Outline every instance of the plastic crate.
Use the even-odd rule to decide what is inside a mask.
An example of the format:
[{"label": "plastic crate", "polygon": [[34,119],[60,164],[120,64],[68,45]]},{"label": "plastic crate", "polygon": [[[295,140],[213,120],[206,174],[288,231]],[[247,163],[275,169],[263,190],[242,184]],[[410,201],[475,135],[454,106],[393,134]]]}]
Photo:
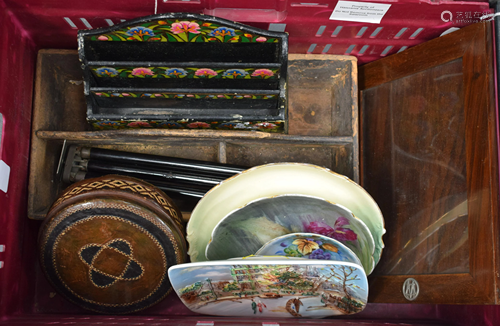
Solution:
[{"label": "plastic crate", "polygon": [[[235,1],[225,0],[95,1],[28,0],[22,1],[0,0],[0,108],[2,127],[0,149],[0,158],[10,169],[7,193],[0,191],[0,300],[0,324],[11,325],[57,324],[68,325],[250,325],[329,325],[374,324],[395,325],[403,322],[415,325],[433,324],[444,325],[496,325],[500,319],[500,306],[460,306],[371,304],[361,313],[348,318],[316,320],[271,320],[263,319],[245,320],[194,315],[172,294],[159,304],[140,313],[129,316],[103,316],[91,314],[67,302],[52,291],[50,286],[41,273],[36,256],[36,240],[40,222],[27,219],[26,211],[33,83],[37,50],[44,48],[76,48],[76,30],[106,26],[133,18],[163,12],[189,12],[209,14],[263,28],[289,32],[290,53],[320,53],[357,55],[360,64],[389,55],[438,36],[451,27],[461,27],[477,20],[480,15],[490,12],[487,2],[388,1],[392,7],[380,24],[362,23],[328,20],[338,1],[325,0],[318,3],[304,3],[291,0],[272,0]],[[461,12],[462,20],[445,22],[441,16],[445,10],[457,16]]]}]

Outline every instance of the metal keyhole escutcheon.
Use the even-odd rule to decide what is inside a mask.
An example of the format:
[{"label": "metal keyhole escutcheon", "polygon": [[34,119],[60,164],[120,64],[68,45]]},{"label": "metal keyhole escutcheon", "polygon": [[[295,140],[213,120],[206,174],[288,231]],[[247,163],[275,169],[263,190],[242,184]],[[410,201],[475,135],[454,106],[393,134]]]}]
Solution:
[{"label": "metal keyhole escutcheon", "polygon": [[402,289],[404,297],[408,300],[411,301],[415,300],[418,297],[419,293],[419,286],[418,282],[414,279],[413,278],[409,278],[407,279],[406,279],[403,285],[403,289]]}]

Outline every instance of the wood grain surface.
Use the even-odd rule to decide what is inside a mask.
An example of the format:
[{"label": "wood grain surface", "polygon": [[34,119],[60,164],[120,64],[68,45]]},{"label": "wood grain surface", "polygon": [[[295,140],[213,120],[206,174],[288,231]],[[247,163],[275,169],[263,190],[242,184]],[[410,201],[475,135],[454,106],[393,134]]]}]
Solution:
[{"label": "wood grain surface", "polygon": [[370,282],[371,302],[410,302],[403,297],[402,283],[411,276],[420,283],[420,293],[414,303],[447,303],[492,304],[498,303],[498,176],[498,158],[492,56],[491,24],[481,22],[394,55],[360,67],[362,168],[362,184],[379,204],[385,217],[387,233],[384,239],[386,248]]}]

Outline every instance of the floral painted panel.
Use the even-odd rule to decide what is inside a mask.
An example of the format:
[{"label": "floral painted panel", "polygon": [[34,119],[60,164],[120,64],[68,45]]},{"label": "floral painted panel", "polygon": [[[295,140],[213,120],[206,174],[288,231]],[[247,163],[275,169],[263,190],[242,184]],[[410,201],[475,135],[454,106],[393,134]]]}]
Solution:
[{"label": "floral painted panel", "polygon": [[207,42],[230,43],[248,42],[259,43],[275,43],[280,40],[277,38],[272,38],[253,33],[249,33],[238,29],[226,27],[216,23],[198,20],[181,20],[165,19],[142,23],[135,26],[129,26],[122,29],[99,35],[90,36],[91,41],[137,41],[141,42],[145,41],[150,42]]},{"label": "floral painted panel", "polygon": [[261,261],[253,261],[243,258],[227,261],[216,261],[175,265],[169,269],[169,278],[178,296],[187,307],[194,312],[206,315],[288,318],[299,317],[317,318],[357,313],[363,310],[366,305],[368,297],[368,282],[365,274],[359,266],[351,263],[311,261],[286,261],[266,260],[264,255]]},{"label": "floral painted panel", "polygon": [[275,79],[279,78],[279,69],[251,68],[233,68],[227,69],[213,68],[203,68],[185,67],[183,68],[175,67],[102,67],[91,66],[90,69],[96,77],[110,77],[133,78],[173,78],[218,79]]},{"label": "floral painted panel", "polygon": [[272,94],[188,94],[166,93],[148,93],[126,92],[119,93],[117,92],[91,92],[98,97],[115,98],[154,98],[177,99],[209,99],[213,100],[220,99],[253,99],[251,100],[260,99],[276,99],[278,95]]},{"label": "floral painted panel", "polygon": [[156,120],[150,120],[146,121],[142,120],[122,120],[118,121],[110,120],[105,120],[101,121],[90,121],[93,127],[98,130],[132,129],[145,128],[176,129],[204,129],[227,130],[255,130],[269,132],[283,132],[284,128],[284,121],[278,121],[268,122],[264,121],[246,122],[235,122],[213,121],[209,122],[201,121],[188,121],[182,120],[178,121]]}]

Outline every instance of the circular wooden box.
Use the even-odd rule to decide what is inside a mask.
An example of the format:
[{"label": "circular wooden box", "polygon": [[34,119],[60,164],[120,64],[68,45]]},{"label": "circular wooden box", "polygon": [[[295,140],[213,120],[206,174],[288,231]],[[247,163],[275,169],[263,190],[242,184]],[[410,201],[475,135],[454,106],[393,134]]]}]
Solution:
[{"label": "circular wooden box", "polygon": [[98,312],[116,314],[133,312],[152,306],[164,298],[172,290],[167,271],[169,267],[186,261],[186,242],[180,212],[170,198],[154,186],[137,179],[123,176],[110,175],[78,182],[66,189],[52,206],[42,226],[39,236],[39,256],[42,268],[49,280],[59,293],[83,308]]}]

